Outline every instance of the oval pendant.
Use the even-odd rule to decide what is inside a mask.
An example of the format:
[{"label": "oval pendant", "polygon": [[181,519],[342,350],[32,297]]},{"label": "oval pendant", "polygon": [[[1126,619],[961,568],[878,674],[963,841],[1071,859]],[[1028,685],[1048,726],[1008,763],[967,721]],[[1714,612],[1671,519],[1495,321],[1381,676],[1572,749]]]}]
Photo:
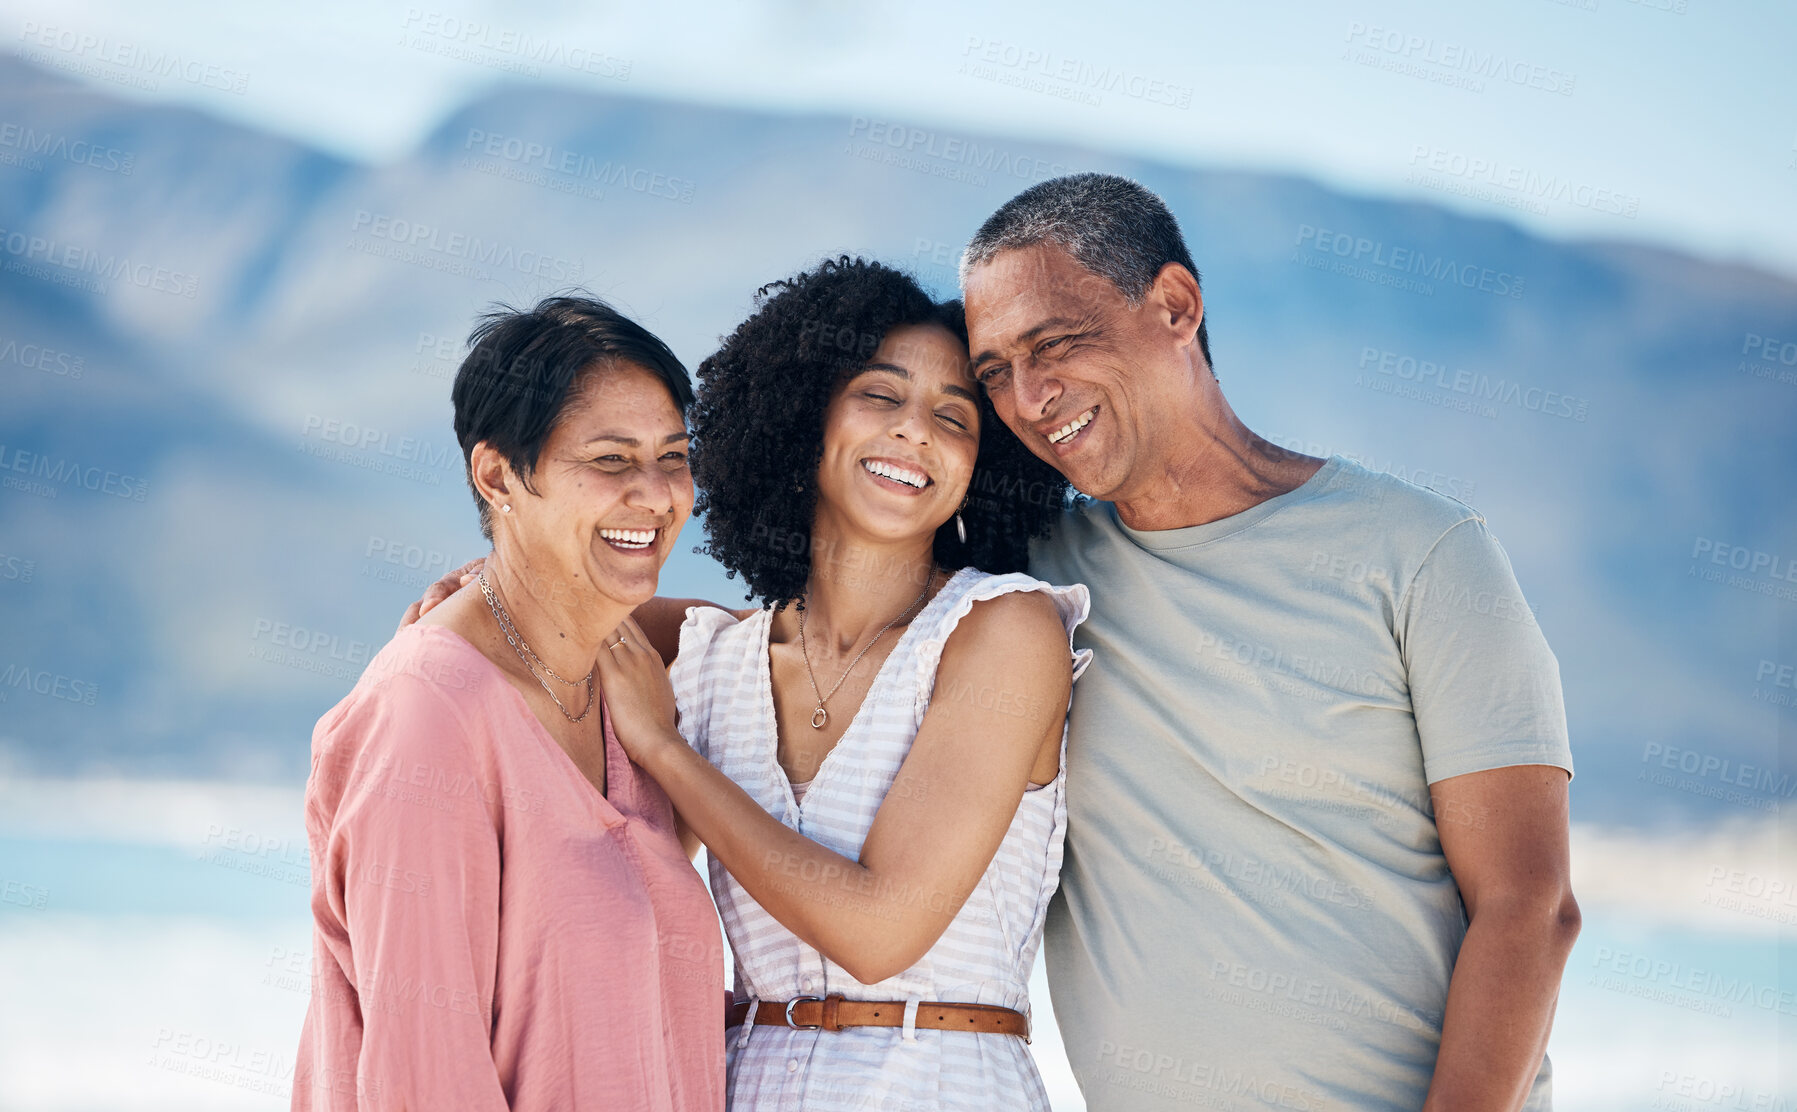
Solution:
[{"label": "oval pendant", "polygon": [[820,729],[827,723],[827,713],[824,707],[820,705],[815,709],[810,721],[811,726],[815,729]]}]

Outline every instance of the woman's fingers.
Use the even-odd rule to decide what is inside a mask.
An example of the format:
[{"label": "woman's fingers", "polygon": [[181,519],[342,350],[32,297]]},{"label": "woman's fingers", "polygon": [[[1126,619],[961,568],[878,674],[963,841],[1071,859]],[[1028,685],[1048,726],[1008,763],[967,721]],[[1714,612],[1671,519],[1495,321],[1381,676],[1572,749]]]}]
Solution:
[{"label": "woman's fingers", "polygon": [[407,617],[402,619],[402,628],[454,594],[475,577],[484,566],[485,558],[477,558],[457,569],[450,571],[428,586],[420,600],[413,605],[418,609],[415,615],[409,607]]},{"label": "woman's fingers", "polygon": [[627,638],[632,646],[637,647],[648,656],[653,658],[658,664],[662,663],[659,653],[633,617],[626,617],[619,627],[619,635]]}]

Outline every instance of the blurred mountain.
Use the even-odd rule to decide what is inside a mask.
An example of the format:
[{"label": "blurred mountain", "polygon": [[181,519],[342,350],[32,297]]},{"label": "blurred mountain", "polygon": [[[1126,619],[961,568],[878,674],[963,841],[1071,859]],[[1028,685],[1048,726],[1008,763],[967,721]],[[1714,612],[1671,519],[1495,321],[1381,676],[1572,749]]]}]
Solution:
[{"label": "blurred mountain", "polygon": [[[449,381],[476,313],[579,285],[633,313],[694,367],[747,311],[756,287],[840,251],[901,263],[948,297],[959,247],[991,210],[1034,180],[1094,168],[1135,176],[1169,200],[1204,272],[1213,352],[1225,389],[1250,425],[1291,448],[1345,453],[1478,506],[1503,541],[1562,665],[1580,772],[1573,791],[1580,818],[1617,823],[1762,815],[1797,792],[1790,665],[1797,662],[1797,282],[1782,276],[1631,245],[1620,214],[1614,242],[1545,242],[1503,220],[1332,191],[1299,178],[1168,165],[876,117],[784,117],[545,89],[499,88],[455,114],[404,162],[360,166],[205,114],[119,99],[9,58],[0,63],[0,771],[197,775],[294,782],[306,775],[311,722],[341,696],[426,581],[483,550],[450,427]],[[708,559],[682,551],[663,576],[669,592],[741,597]]]}]

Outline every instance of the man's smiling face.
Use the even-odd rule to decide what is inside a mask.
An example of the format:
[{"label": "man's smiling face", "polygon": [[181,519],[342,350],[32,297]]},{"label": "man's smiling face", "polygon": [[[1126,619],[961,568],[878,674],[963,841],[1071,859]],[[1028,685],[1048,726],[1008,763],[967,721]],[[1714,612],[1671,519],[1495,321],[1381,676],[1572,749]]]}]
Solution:
[{"label": "man's smiling face", "polygon": [[1034,453],[1060,470],[1078,490],[1099,499],[1118,500],[1129,486],[1142,483],[1164,450],[1172,416],[1188,409],[1191,363],[1179,336],[1189,330],[1168,319],[1153,290],[1134,308],[1111,281],[1080,266],[1066,251],[1051,243],[1004,251],[968,271],[964,290],[973,375],[986,390],[998,416]]}]

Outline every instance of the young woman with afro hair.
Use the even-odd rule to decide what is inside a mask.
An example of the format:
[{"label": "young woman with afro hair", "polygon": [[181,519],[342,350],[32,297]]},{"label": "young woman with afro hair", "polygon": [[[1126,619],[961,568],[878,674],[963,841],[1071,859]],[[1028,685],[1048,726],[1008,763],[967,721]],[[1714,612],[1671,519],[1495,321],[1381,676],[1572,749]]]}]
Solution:
[{"label": "young woman with afro hair", "polygon": [[971,377],[960,303],[937,304],[904,272],[845,256],[758,291],[756,309],[699,368],[692,461],[710,554],[744,582],[758,609],[662,599],[640,609],[599,663],[607,705],[622,745],[657,780],[709,852],[710,883],[736,960],[736,994],[726,1018],[727,1093],[731,1109],[1049,1107],[1027,1044],[1030,973],[1059,871],[1066,814],[1062,762],[1071,685],[1090,653],[1072,651],[1070,635],[1089,610],[1085,586],[1052,586],[1025,574],[1030,539],[1047,533],[1070,493],[1060,475],[1031,454],[999,421]]}]

